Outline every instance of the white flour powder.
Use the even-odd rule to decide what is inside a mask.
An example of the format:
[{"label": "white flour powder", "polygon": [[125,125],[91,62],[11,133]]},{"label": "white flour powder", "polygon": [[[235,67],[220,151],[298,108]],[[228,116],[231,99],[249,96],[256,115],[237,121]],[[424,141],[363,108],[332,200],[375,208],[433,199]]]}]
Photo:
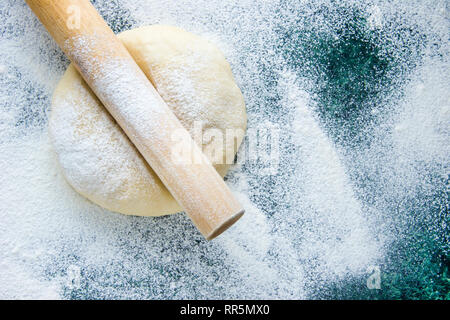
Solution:
[{"label": "white flour powder", "polygon": [[[289,27],[299,12],[306,14],[320,5],[330,6],[329,1],[299,2],[290,19],[281,19],[278,11],[287,1],[218,1],[214,0],[182,1],[139,0],[96,1],[96,5],[108,21],[119,29],[158,23],[173,24],[208,38],[224,51],[246,99],[250,129],[266,120],[274,122],[281,128],[281,161],[277,177],[258,176],[258,166],[236,165],[228,175],[228,183],[246,209],[246,216],[213,242],[206,242],[184,214],[158,218],[142,218],[119,215],[102,209],[77,194],[63,179],[47,135],[47,116],[51,95],[68,62],[22,0],[0,2],[0,167],[2,171],[0,181],[0,298],[306,298],[316,296],[321,286],[352,275],[365,275],[368,267],[381,262],[385,248],[395,236],[384,209],[393,195],[404,196],[417,187],[426,185],[420,176],[426,165],[447,174],[449,126],[448,60],[426,51],[423,63],[412,75],[394,115],[382,119],[382,125],[371,129],[374,142],[367,148],[355,148],[335,145],[320,125],[305,81],[294,74],[282,56],[276,53],[279,26]],[[405,13],[425,34],[447,36],[448,20],[442,12],[445,1],[430,1],[390,4],[386,1],[370,1],[378,10],[368,9],[368,14],[377,13],[372,28],[384,28],[383,22],[399,12]],[[367,201],[354,184],[353,175],[357,170],[371,173],[380,178],[377,184],[387,194],[378,197],[376,203]],[[262,181],[272,180],[270,190],[262,188]],[[273,67],[271,77],[267,76],[267,66]],[[359,1],[344,1],[357,6]],[[274,96],[281,97],[275,106]]]}]

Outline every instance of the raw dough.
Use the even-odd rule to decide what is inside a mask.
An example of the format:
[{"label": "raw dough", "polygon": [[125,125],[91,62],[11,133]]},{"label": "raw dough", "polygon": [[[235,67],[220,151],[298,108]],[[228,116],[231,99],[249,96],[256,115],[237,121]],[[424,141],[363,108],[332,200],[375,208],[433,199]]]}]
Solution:
[{"label": "raw dough", "polygon": [[[97,204],[112,211],[133,215],[156,216],[171,214],[181,211],[180,207],[110,115],[89,88],[74,67],[70,65],[56,89],[53,98],[49,126],[50,136],[66,179],[78,192]],[[246,114],[244,100],[240,90],[236,85],[230,67],[222,53],[212,44],[200,37],[175,27],[170,26],[154,25],[124,32],[118,35],[140,67],[154,85],[162,97],[187,129],[194,135],[194,121],[202,121],[204,131],[213,128],[221,130],[224,138],[226,129],[235,130],[236,140],[231,143],[227,142],[224,152],[234,153],[242,141],[246,126]],[[203,141],[203,150],[208,155],[212,148],[217,148],[217,141]],[[214,167],[223,177],[226,173],[229,167],[223,160]]]}]

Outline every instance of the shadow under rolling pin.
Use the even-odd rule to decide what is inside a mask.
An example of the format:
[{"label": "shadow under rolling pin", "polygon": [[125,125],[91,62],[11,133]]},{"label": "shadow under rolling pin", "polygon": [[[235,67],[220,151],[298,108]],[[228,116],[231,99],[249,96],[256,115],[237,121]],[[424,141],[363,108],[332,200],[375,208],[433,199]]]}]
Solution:
[{"label": "shadow under rolling pin", "polygon": [[[159,95],[156,90],[100,15],[88,0],[26,0],[27,3],[65,53],[74,64],[84,79],[171,193],[207,240],[211,240],[223,232],[243,215],[244,211],[223,180],[206,157],[193,141],[189,134]],[[181,159],[174,157],[171,146],[173,133],[186,137],[185,142],[193,147],[189,159]],[[69,22],[75,9],[79,14],[79,20],[75,24]]]}]

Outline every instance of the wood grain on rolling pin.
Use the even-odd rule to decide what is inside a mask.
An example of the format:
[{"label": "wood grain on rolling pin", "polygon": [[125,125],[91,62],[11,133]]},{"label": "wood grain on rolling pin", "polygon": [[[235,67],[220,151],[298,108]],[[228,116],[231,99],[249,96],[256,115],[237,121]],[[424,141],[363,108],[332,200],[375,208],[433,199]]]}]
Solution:
[{"label": "wood grain on rolling pin", "polygon": [[[241,217],[244,211],[222,179],[157,92],[125,48],[88,0],[26,0],[28,4],[72,62],[89,85],[175,198],[183,208],[203,235],[208,239],[216,237]],[[184,143],[190,146],[190,158],[183,164],[173,154],[173,134],[184,137]],[[79,21],[74,20],[73,13],[79,13]],[[193,164],[192,159],[196,160]]]}]

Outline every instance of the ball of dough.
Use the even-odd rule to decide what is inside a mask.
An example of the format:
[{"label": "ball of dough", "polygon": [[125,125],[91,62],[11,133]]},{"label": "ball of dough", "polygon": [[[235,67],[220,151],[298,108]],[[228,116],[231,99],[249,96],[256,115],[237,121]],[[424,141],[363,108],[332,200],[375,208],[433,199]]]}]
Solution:
[{"label": "ball of dough", "polygon": [[[181,211],[180,207],[160,180],[84,81],[74,67],[70,64],[54,93],[49,123],[49,134],[64,175],[69,183],[78,192],[95,203],[109,210],[125,214],[145,216],[157,216],[171,214]],[[192,136],[201,126],[204,134],[210,129],[220,130],[225,141],[226,130],[234,131],[233,141],[222,142],[223,154],[230,153],[234,156],[244,136],[246,125],[246,114],[244,100],[241,92],[235,83],[230,67],[222,53],[212,44],[200,37],[175,27],[156,25],[130,30],[117,35],[168,105]],[[218,144],[214,139],[209,140],[204,137],[201,143],[206,156],[213,154]],[[217,171],[224,177],[229,167],[224,158],[220,159],[210,156]]]}]

